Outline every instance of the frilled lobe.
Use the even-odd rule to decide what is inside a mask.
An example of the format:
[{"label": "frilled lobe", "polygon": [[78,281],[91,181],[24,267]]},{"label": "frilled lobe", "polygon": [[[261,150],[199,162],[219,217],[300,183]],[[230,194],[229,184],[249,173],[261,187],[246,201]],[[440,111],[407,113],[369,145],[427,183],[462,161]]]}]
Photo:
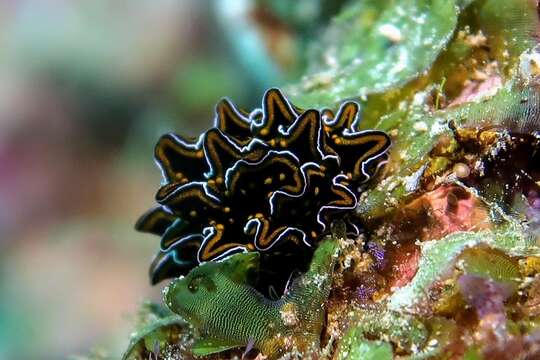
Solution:
[{"label": "frilled lobe", "polygon": [[215,118],[215,128],[235,138],[246,139],[251,136],[250,127],[250,123],[248,117],[250,115],[238,109],[227,99],[222,99],[217,105],[215,111],[216,115]]},{"label": "frilled lobe", "polygon": [[167,211],[161,206],[156,206],[149,210],[140,217],[137,222],[135,226],[136,230],[153,234],[161,236],[172,224],[176,220],[175,216],[171,213]]},{"label": "frilled lobe", "polygon": [[166,182],[186,182],[202,180],[202,177],[207,165],[203,152],[199,145],[192,140],[186,139],[174,134],[167,134],[161,137],[155,149],[154,155],[156,162],[162,171],[162,174]]},{"label": "frilled lobe", "polygon": [[164,183],[156,195],[157,206],[145,213],[135,225],[138,230],[162,236],[160,250],[151,264],[150,273],[152,284],[166,278],[182,275],[201,262],[222,259],[237,252],[256,250],[271,253],[275,249],[300,249],[313,246],[328,229],[331,222],[336,216],[347,219],[347,213],[357,205],[359,185],[373,176],[378,166],[384,159],[391,142],[385,133],[373,130],[357,131],[359,107],[355,102],[344,102],[335,116],[330,110],[301,110],[290,103],[278,89],[270,89],[265,94],[261,108],[249,113],[237,108],[228,100],[222,100],[216,106],[214,127],[206,131],[196,140],[186,139],[174,134],[166,134],[159,140],[155,150],[155,159],[162,171]]}]

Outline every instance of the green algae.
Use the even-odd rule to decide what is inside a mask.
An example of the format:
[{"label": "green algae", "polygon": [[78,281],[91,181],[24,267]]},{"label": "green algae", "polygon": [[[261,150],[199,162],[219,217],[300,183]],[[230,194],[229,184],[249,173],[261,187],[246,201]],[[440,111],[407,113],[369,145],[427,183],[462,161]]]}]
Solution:
[{"label": "green algae", "polygon": [[317,49],[310,57],[313,61],[307,75],[299,85],[289,88],[288,94],[301,106],[332,106],[344,99],[350,98],[363,97],[373,93],[379,93],[403,85],[429,68],[451,37],[457,22],[458,8],[453,1],[441,0],[430,1],[420,0],[391,1],[385,2],[370,0],[359,2],[354,2],[340,13],[332,22]]},{"label": "green algae", "polygon": [[124,360],[136,360],[146,358],[151,354],[158,356],[171,344],[179,342],[180,338],[184,337],[184,341],[188,338],[192,336],[189,324],[179,316],[171,312],[167,309],[159,305],[148,302],[144,304],[139,312],[137,328],[131,335],[129,344],[122,358]]},{"label": "green algae", "polygon": [[475,275],[490,279],[513,287],[517,287],[517,282],[521,276],[518,266],[517,261],[503,253],[480,247],[481,248],[473,248],[463,252],[459,259],[459,267],[462,268],[464,274]]},{"label": "green algae", "polygon": [[409,284],[397,290],[390,296],[388,304],[389,308],[396,311],[414,311],[416,306],[424,299],[425,295],[431,284],[440,279],[453,264],[459,255],[466,249],[481,245],[486,245],[512,256],[527,256],[540,255],[540,249],[533,239],[526,235],[522,226],[509,224],[494,230],[488,230],[476,232],[461,232],[453,233],[441,239],[421,243],[421,256],[417,273]]},{"label": "green algae", "polygon": [[[286,92],[300,105],[307,107],[332,107],[343,100],[352,98],[361,99],[365,106],[364,112],[384,115],[376,108],[385,108],[388,113],[388,101],[395,106],[415,93],[426,89],[431,84],[440,84],[465,61],[476,56],[472,46],[455,33],[475,31],[486,35],[490,54],[500,64],[502,73],[508,80],[512,75],[521,53],[534,46],[539,22],[533,2],[516,0],[506,1],[497,0],[481,1],[468,0],[456,1],[429,1],[415,0],[382,2],[371,0],[353,2],[334,17],[314,50],[308,53],[308,71],[299,84],[289,86]],[[409,84],[416,79],[423,79],[418,86]]]},{"label": "green algae", "polygon": [[[420,321],[412,316],[407,315],[397,312],[388,310],[381,307],[363,309],[354,311],[350,316],[352,325],[350,326],[340,343],[340,347],[338,350],[338,359],[361,358],[378,358],[375,356],[381,356],[381,358],[392,358],[393,352],[392,348],[389,344],[395,344],[398,348],[410,351],[416,351],[424,346],[428,335],[426,328]],[[376,341],[368,340],[373,338],[380,338]]]},{"label": "green algae", "polygon": [[425,342],[425,346],[409,356],[404,357],[404,359],[411,360],[416,360],[431,359],[440,355],[443,349],[452,344],[462,334],[459,334],[459,329],[455,321],[443,317],[435,316],[437,317],[432,317],[427,320],[426,327],[429,333],[429,337]]},{"label": "green algae", "polygon": [[450,121],[457,126],[490,126],[510,127],[519,132],[529,131],[537,125],[540,108],[540,91],[533,85],[527,85],[527,79],[523,79],[516,76],[515,80],[509,82],[492,96],[447,109],[431,112],[425,110],[425,99],[428,93],[419,93],[407,109],[390,114],[382,118],[375,128],[386,131],[397,130],[399,135],[394,143],[391,152],[391,157],[399,166],[398,170],[376,186],[363,194],[357,210],[360,215],[365,218],[377,217],[383,215],[390,209],[398,205],[404,198],[417,190],[419,181],[417,181],[423,174],[423,166],[427,166],[431,160],[430,152],[437,143],[441,136],[454,136],[449,126]]},{"label": "green algae", "polygon": [[538,33],[539,20],[537,14],[536,3],[533,1],[509,0],[489,0],[485,1],[477,1],[478,5],[476,10],[478,14],[479,27],[485,31],[494,56],[501,65],[505,74],[510,74],[513,70],[521,53],[533,47],[537,42],[535,38]]},{"label": "green algae", "polygon": [[130,360],[141,359],[145,353],[160,353],[160,349],[164,349],[167,345],[177,341],[177,335],[186,329],[188,325],[185,321],[178,316],[171,316],[163,319],[160,319],[141,329],[132,335],[132,339],[125,353],[122,358],[124,360]]},{"label": "green algae", "polygon": [[496,281],[511,285],[516,290],[520,276],[516,261],[510,257],[540,255],[540,249],[534,240],[525,234],[525,229],[518,224],[509,223],[500,226],[496,229],[476,232],[460,232],[451,234],[439,240],[425,242],[420,244],[422,253],[417,272],[410,283],[392,293],[389,298],[375,307],[370,307],[354,312],[353,319],[341,343],[338,358],[345,359],[347,355],[357,353],[366,356],[386,348],[391,344],[407,351],[410,355],[402,358],[414,360],[426,359],[438,356],[445,347],[455,341],[455,334],[459,333],[456,323],[451,320],[441,317],[421,318],[425,310],[424,305],[430,286],[448,274],[458,262],[465,273],[483,276]]},{"label": "green algae", "polygon": [[[346,98],[362,99],[364,125],[388,131],[397,130],[392,159],[400,169],[362,199],[359,213],[365,218],[380,217],[391,207],[398,205],[402,199],[414,191],[414,175],[429,159],[429,153],[440,137],[452,135],[447,123],[453,121],[456,125],[488,123],[492,124],[512,119],[514,127],[531,128],[531,123],[522,116],[532,118],[538,109],[538,90],[523,87],[524,79],[519,79],[518,66],[520,55],[534,46],[538,25],[536,10],[532,2],[491,0],[487,1],[432,2],[414,1],[407,3],[366,1],[354,2],[333,20],[315,54],[310,54],[310,69],[301,84],[290,88],[288,92],[299,104],[307,106],[332,106]],[[448,109],[438,110],[437,101],[432,109],[428,101],[437,86],[440,94],[459,87],[456,82],[446,85],[444,90],[442,84],[468,60],[485,63],[486,59],[477,57],[472,45],[462,36],[456,36],[457,32],[468,34],[475,32],[485,35],[490,54],[501,66],[500,73],[508,82],[490,99],[483,98]],[[390,69],[398,62],[400,52],[414,55],[414,59],[397,74]],[[425,47],[419,39],[433,41],[437,46]],[[411,83],[412,79],[422,80],[415,84]],[[464,73],[457,81],[463,82]],[[430,19],[425,23],[418,19]],[[377,117],[382,119],[375,124]]]},{"label": "green algae", "polygon": [[474,347],[469,348],[463,357],[463,360],[483,360],[483,356],[481,354],[479,350],[476,346],[472,346]]},{"label": "green algae", "polygon": [[353,329],[345,335],[345,336],[341,341],[342,344],[347,344],[340,351],[337,356],[337,360],[355,359],[378,360],[389,360],[393,359],[393,351],[391,346],[389,343],[382,341],[372,341],[362,338],[360,331]]},{"label": "green algae", "polygon": [[317,249],[308,271],[293,282],[289,289],[281,299],[275,301],[266,298],[255,290],[246,280],[248,270],[257,266],[258,260],[257,253],[237,254],[222,262],[211,262],[203,264],[194,269],[185,277],[173,281],[165,291],[164,300],[168,307],[191,323],[200,332],[200,337],[193,346],[193,353],[198,356],[216,353],[229,349],[252,344],[270,358],[275,358],[288,350],[296,349],[307,353],[318,350],[320,335],[324,319],[324,303],[328,296],[332,280],[332,272],[339,246],[338,241],[324,240]]}]

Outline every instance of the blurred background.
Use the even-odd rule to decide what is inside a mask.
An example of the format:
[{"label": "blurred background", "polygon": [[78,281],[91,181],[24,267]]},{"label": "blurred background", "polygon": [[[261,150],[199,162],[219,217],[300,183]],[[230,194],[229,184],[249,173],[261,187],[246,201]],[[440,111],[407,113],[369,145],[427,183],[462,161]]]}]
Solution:
[{"label": "blurred background", "polygon": [[248,110],[258,105],[265,88],[281,85],[298,77],[309,38],[324,21],[323,14],[342,2],[304,0],[298,1],[102,0],[0,0],[0,359],[57,359],[79,354],[106,353],[111,358],[118,358],[127,345],[134,315],[143,299],[159,300],[163,284],[150,287],[147,272],[152,255],[158,248],[158,237],[134,232],[133,225],[139,215],[153,204],[153,197],[160,181],[160,175],[152,160],[153,146],[161,134],[170,131],[194,135],[212,125],[214,104],[224,95]]}]

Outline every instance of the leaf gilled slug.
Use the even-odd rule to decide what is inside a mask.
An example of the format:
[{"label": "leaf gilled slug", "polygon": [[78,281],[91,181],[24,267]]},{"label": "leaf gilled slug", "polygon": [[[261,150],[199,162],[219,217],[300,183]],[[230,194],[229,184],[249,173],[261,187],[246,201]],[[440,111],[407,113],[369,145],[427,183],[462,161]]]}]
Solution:
[{"label": "leaf gilled slug", "polygon": [[[166,278],[183,275],[202,262],[221,260],[239,252],[257,251],[269,254],[288,251],[304,252],[318,242],[329,230],[330,223],[337,218],[346,220],[358,202],[359,188],[372,177],[385,158],[391,141],[384,132],[373,130],[359,130],[359,104],[351,101],[343,103],[335,116],[330,110],[300,109],[291,104],[278,89],[270,89],[265,94],[261,108],[248,113],[235,107],[229,100],[223,100],[216,106],[214,126],[205,132],[197,139],[188,139],[176,134],[165,134],[155,147],[155,159],[163,174],[163,184],[156,194],[158,205],[143,215],[135,225],[138,230],[161,236],[161,246],[150,267],[151,282],[156,283]],[[348,221],[350,232],[358,234],[359,230],[353,221]]]}]

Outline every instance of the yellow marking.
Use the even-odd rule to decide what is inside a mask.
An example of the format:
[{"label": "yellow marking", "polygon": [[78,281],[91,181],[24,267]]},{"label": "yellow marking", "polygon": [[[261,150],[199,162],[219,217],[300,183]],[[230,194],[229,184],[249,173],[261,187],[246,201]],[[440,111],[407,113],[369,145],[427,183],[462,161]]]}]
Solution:
[{"label": "yellow marking", "polygon": [[316,134],[318,122],[318,113],[312,110],[304,113],[302,120],[298,122],[299,126],[295,128],[293,132],[288,140],[288,143],[294,142],[296,140],[305,133],[305,129],[309,126],[309,131],[308,138],[310,142],[310,150],[316,151],[314,147],[314,142],[317,138],[317,134]]},{"label": "yellow marking", "polygon": [[309,169],[308,171],[308,175],[312,175],[315,174],[323,177],[324,175],[325,177],[325,173],[322,171],[315,169]]},{"label": "yellow marking", "polygon": [[192,217],[196,217],[197,216],[197,212],[195,210],[191,210],[193,211],[190,211],[189,215]]},{"label": "yellow marking", "polygon": [[311,237],[315,238],[316,236],[317,238],[317,233],[315,231],[311,231]]},{"label": "yellow marking", "polygon": [[209,130],[206,134],[205,142],[208,152],[208,156],[216,171],[217,178],[216,181],[220,184],[218,178],[224,173],[223,165],[216,149],[216,145],[219,145],[220,149],[224,151],[234,158],[239,160],[240,155],[235,149],[222,139],[222,135],[216,130]]},{"label": "yellow marking", "polygon": [[170,184],[165,185],[158,189],[156,196],[157,199],[163,199],[170,195],[177,187],[178,184],[172,183]]},{"label": "yellow marking", "polygon": [[287,141],[282,139],[282,140],[279,141],[280,146],[283,147],[287,147]]},{"label": "yellow marking", "polygon": [[223,184],[223,178],[221,177],[216,177],[215,181],[216,181],[217,184]]},{"label": "yellow marking", "polygon": [[[268,236],[267,235],[265,243],[267,244],[275,242],[275,240],[279,234],[283,232],[286,228],[287,227],[283,226],[277,229]],[[294,242],[297,242],[297,238],[296,236],[292,238]]]},{"label": "yellow marking", "polygon": [[357,105],[353,102],[349,102],[342,105],[342,110],[338,115],[338,119],[336,125],[342,127],[344,126],[349,127],[351,126],[358,111]]},{"label": "yellow marking", "polygon": [[262,229],[259,234],[259,242],[263,247],[267,247],[267,245],[271,243],[277,236],[280,233],[286,229],[285,225],[277,229],[269,235],[268,236],[269,227],[269,223],[266,219],[261,219],[262,227]]},{"label": "yellow marking", "polygon": [[[275,106],[277,106],[288,121],[291,122],[294,120],[294,114],[290,110],[287,105],[286,100],[282,96],[280,92],[276,90],[269,90],[266,101],[268,111],[270,115],[268,119],[273,121],[275,114]],[[268,122],[271,124],[271,121]]]},{"label": "yellow marking", "polygon": [[361,167],[365,160],[365,159],[373,157],[384,152],[388,147],[389,143],[389,139],[385,135],[379,134],[366,134],[358,138],[347,142],[346,145],[361,145],[365,144],[369,142],[375,142],[370,149],[363,153],[361,157],[356,161],[354,168],[354,174],[361,174]]},{"label": "yellow marking", "polygon": [[228,249],[235,247],[239,245],[243,246],[243,244],[235,243],[226,243],[219,246],[215,249],[214,248],[220,241],[223,236],[223,228],[219,228],[220,225],[223,226],[221,223],[216,226],[217,231],[213,238],[210,238],[205,244],[203,249],[202,247],[202,252],[201,257],[202,261],[208,261],[227,250]]},{"label": "yellow marking", "polygon": [[139,221],[137,223],[137,227],[142,230],[149,230],[153,228],[161,219],[163,219],[167,220],[168,216],[165,214],[160,212],[158,207],[158,210],[154,209],[153,211],[143,215]]},{"label": "yellow marking", "polygon": [[267,136],[269,134],[269,130],[267,128],[263,128],[262,130],[261,128],[260,135],[265,136]]},{"label": "yellow marking", "polygon": [[264,182],[265,185],[270,185],[272,183],[272,179],[273,178],[269,177],[265,179]]},{"label": "yellow marking", "polygon": [[[165,154],[166,150],[170,149],[174,152],[178,153],[182,157],[198,159],[197,152],[201,150],[195,150],[183,147],[182,145],[168,135],[164,135],[158,142],[155,149],[155,158],[162,164],[165,171],[168,177],[173,178],[177,177],[177,173],[171,169],[171,163],[168,158]],[[187,142],[191,142],[187,139],[183,139]]]},{"label": "yellow marking", "polygon": [[319,187],[315,187],[314,192],[315,195],[318,195],[320,190]]},{"label": "yellow marking", "polygon": [[354,205],[354,200],[348,196],[350,195],[340,190],[334,189],[333,190],[334,194],[335,194],[341,197],[343,199],[331,202],[331,205],[342,205],[348,207],[352,205]]},{"label": "yellow marking", "polygon": [[195,197],[202,201],[206,205],[216,209],[220,206],[209,200],[209,199],[200,189],[196,188],[194,189],[186,190],[186,191],[179,195],[177,199],[175,199],[175,203],[179,203],[178,202],[191,197]]},{"label": "yellow marking", "polygon": [[229,213],[231,209],[229,208],[231,207],[225,207],[224,210],[225,213]]},{"label": "yellow marking", "polygon": [[[286,165],[291,169],[295,169],[297,165],[287,158],[277,156],[268,159],[263,165],[256,169],[245,169],[246,172],[260,171],[261,169],[265,169],[274,164],[278,163]],[[301,189],[302,182],[300,173],[297,171],[293,172],[294,185],[288,185],[283,187],[282,191],[299,192]],[[230,180],[230,188],[232,193],[237,191],[236,187],[238,180],[243,173],[244,175],[243,169],[234,173]],[[282,181],[286,179],[286,175],[283,173],[277,177]],[[238,190],[244,194],[243,188]]]},{"label": "yellow marking", "polygon": [[249,127],[246,121],[242,121],[241,117],[245,115],[241,109],[237,109],[232,103],[225,99],[223,99],[218,105],[217,109],[220,125],[220,129],[227,132],[227,126],[226,118],[230,119],[237,125],[247,130]]}]

